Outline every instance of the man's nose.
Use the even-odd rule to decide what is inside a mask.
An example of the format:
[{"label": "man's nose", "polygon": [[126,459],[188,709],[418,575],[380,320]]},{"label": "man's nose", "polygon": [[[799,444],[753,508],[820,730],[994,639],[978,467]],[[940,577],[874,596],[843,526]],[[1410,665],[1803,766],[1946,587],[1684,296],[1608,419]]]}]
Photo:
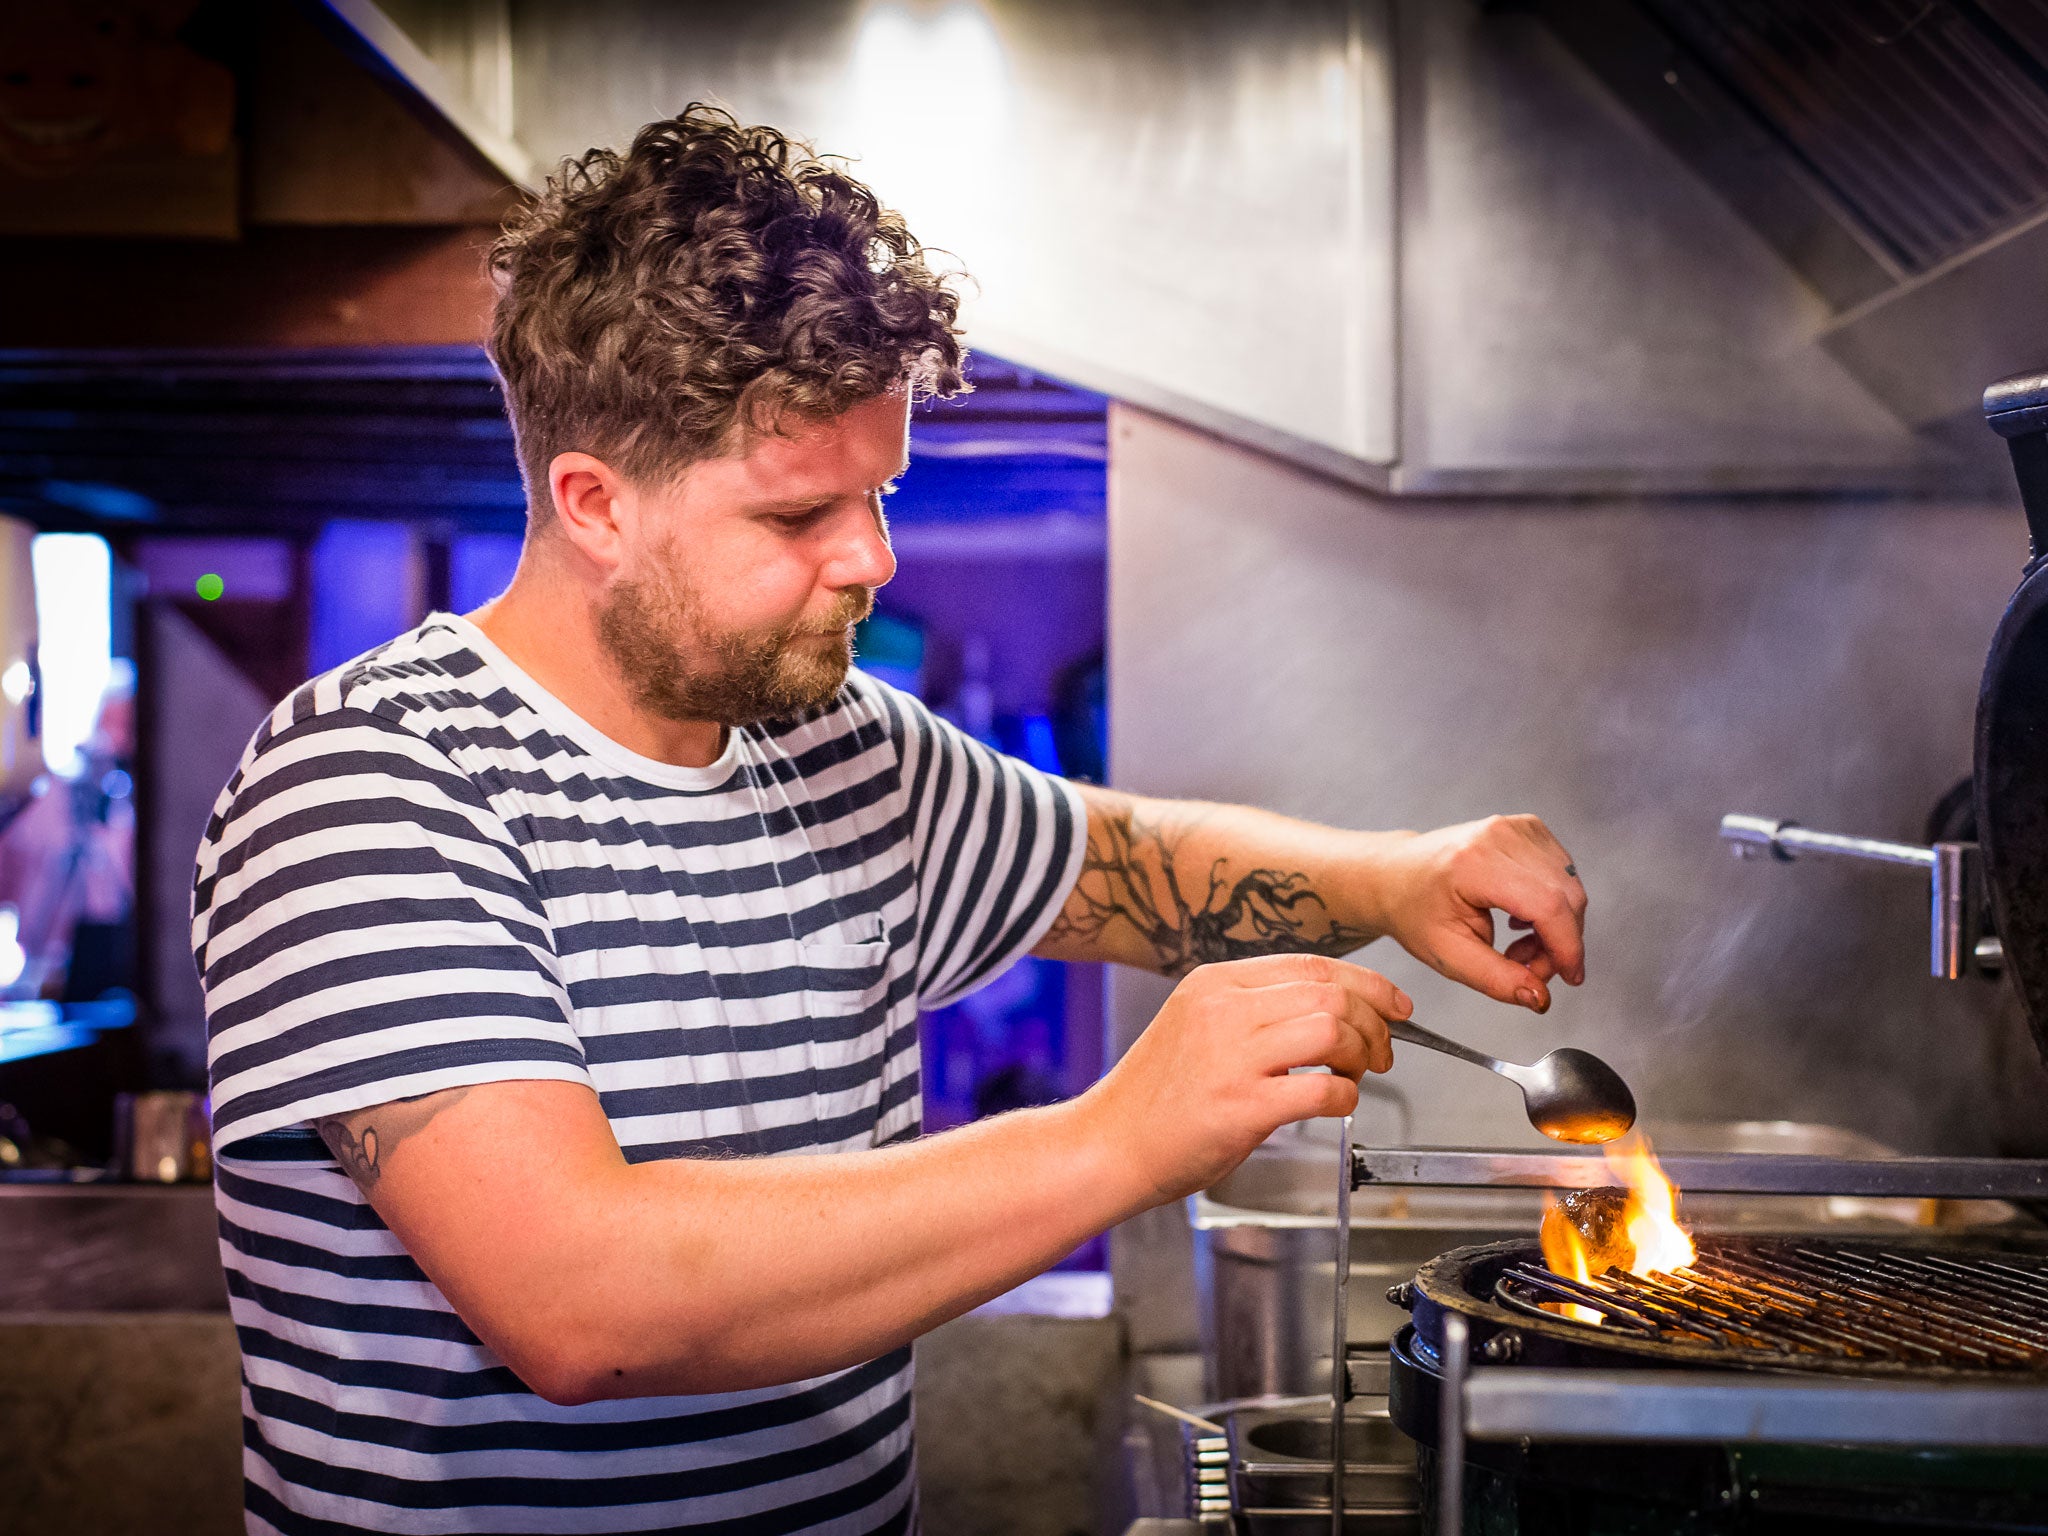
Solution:
[{"label": "man's nose", "polygon": [[852,528],[834,563],[832,587],[861,586],[879,588],[893,578],[897,565],[886,531],[885,522],[879,508],[871,505]]}]

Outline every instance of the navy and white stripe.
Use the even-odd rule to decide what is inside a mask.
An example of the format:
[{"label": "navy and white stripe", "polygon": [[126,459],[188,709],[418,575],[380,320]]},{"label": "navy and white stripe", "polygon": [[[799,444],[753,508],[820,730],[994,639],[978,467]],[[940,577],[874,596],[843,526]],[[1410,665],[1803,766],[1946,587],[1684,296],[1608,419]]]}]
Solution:
[{"label": "navy and white stripe", "polygon": [[192,941],[207,999],[222,1250],[243,1357],[248,1528],[260,1532],[833,1532],[907,1531],[914,1526],[909,1352],[807,1382],[743,1393],[558,1407],[533,1395],[477,1340],[328,1155],[309,1121],[453,1086],[519,1078],[583,1082],[597,1093],[627,1158],[858,1150],[916,1136],[920,1123],[916,1015],[985,983],[1038,940],[1078,877],[1086,820],[1072,788],[980,746],[896,691],[856,673],[826,708],[731,733],[720,760],[701,770],[657,763],[611,742],[546,693],[465,620],[436,614],[414,632],[298,690],[262,726],[220,799],[197,858]]}]

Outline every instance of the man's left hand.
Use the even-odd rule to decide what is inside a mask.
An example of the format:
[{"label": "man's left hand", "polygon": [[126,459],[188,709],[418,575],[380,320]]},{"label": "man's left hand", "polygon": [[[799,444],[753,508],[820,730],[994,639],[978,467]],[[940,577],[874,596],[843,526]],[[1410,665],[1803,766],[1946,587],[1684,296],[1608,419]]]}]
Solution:
[{"label": "man's left hand", "polygon": [[[1500,1001],[1517,1003],[1541,1014],[1550,1006],[1553,977],[1576,986],[1584,981],[1584,930],[1587,896],[1569,854],[1538,817],[1511,814],[1451,826],[1391,842],[1377,851],[1379,928],[1432,969]],[[1503,952],[1495,950],[1495,910],[1507,913],[1510,928],[1523,931]]]}]

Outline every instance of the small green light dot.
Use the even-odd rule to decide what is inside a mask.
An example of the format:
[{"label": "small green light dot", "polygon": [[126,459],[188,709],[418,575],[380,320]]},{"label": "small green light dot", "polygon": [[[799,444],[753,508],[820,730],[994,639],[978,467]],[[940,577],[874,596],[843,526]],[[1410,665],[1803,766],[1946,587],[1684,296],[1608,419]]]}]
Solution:
[{"label": "small green light dot", "polygon": [[218,574],[208,573],[200,576],[195,583],[195,588],[199,597],[208,602],[214,601],[222,596],[224,589],[223,579]]}]

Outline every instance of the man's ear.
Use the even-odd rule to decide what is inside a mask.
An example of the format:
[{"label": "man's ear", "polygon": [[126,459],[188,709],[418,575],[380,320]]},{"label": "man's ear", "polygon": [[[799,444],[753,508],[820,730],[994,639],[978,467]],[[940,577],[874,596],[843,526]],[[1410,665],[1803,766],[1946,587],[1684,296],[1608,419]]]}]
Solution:
[{"label": "man's ear", "polygon": [[624,526],[635,514],[634,498],[624,477],[599,459],[583,452],[567,452],[554,456],[549,467],[549,487],[559,530],[588,558],[609,572],[619,564]]}]

